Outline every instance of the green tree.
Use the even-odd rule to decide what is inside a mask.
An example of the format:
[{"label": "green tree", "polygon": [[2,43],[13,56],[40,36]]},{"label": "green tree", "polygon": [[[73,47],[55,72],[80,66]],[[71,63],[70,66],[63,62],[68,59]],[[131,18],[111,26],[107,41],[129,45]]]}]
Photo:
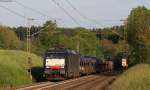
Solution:
[{"label": "green tree", "polygon": [[21,47],[21,43],[17,36],[16,37],[16,33],[12,30],[9,29],[9,28],[2,26],[0,26],[0,48],[13,49],[20,49]]},{"label": "green tree", "polygon": [[74,38],[73,36],[75,43],[76,41],[76,48],[78,48],[78,43],[79,45],[79,50],[82,54],[87,55],[91,55],[96,56],[98,47],[98,39],[96,37],[96,33],[93,32],[88,30],[89,29],[79,28],[75,28],[75,33]]},{"label": "green tree", "polygon": [[131,62],[134,64],[134,63],[138,63],[142,62],[142,63],[146,62],[150,62],[149,60],[150,60],[149,56],[150,52],[149,47],[150,49],[150,43],[149,45],[150,39],[150,10],[146,9],[148,8],[142,7],[136,7],[138,8],[134,8],[131,12],[127,20],[127,27],[128,37],[128,41],[132,49],[132,56],[135,56],[133,57]]},{"label": "green tree", "polygon": [[43,45],[45,49],[48,48],[52,47],[53,46],[55,42],[57,42],[56,38],[53,38],[54,34],[58,32],[56,30],[57,26],[56,23],[55,23],[51,21],[47,21],[43,26],[42,30],[43,29],[44,30],[40,33],[39,38],[40,40],[42,45]]}]

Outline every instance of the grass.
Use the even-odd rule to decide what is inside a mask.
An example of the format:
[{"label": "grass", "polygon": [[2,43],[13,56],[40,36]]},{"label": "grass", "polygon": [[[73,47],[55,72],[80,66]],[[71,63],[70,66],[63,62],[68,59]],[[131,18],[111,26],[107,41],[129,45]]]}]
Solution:
[{"label": "grass", "polygon": [[140,64],[138,65],[137,65],[131,68],[124,73],[118,78],[116,80],[109,88],[109,90],[150,90],[150,65],[146,64]]},{"label": "grass", "polygon": [[[0,86],[1,90],[3,88],[14,87],[24,85],[30,84],[33,82],[31,81],[26,69],[26,63],[27,53],[22,51],[10,50],[0,50]],[[37,67],[41,67],[42,63],[42,58],[37,56],[33,54],[31,54],[33,64],[33,68]]]}]

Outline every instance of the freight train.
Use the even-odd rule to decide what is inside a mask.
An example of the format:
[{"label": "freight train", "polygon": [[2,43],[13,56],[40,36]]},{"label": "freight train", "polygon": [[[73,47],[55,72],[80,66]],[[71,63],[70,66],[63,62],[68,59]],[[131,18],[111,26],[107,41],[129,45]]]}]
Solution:
[{"label": "freight train", "polygon": [[108,63],[106,63],[100,59],[99,59],[95,57],[87,56],[83,56],[73,50],[65,48],[51,48],[47,50],[44,57],[43,66],[43,76],[48,80],[62,80],[66,79],[79,77],[85,75],[91,74],[93,73],[97,73],[107,70],[105,69]]}]

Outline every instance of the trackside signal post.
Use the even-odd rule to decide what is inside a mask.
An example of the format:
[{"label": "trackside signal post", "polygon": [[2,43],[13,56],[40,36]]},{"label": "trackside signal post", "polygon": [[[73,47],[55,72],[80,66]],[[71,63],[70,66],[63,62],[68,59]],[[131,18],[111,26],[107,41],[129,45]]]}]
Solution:
[{"label": "trackside signal post", "polygon": [[127,51],[128,53],[127,46],[127,30],[126,32],[127,26],[127,20],[121,20],[124,21],[124,36],[123,34],[124,38],[124,48],[123,53],[122,64],[123,70],[127,70],[128,66],[128,58]]}]

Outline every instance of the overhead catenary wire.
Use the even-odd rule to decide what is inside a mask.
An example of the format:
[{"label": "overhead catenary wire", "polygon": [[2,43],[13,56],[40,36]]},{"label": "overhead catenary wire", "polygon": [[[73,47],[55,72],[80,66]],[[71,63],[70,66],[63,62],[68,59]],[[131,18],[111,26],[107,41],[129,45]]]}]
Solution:
[{"label": "overhead catenary wire", "polygon": [[[19,16],[19,17],[24,19],[28,21],[33,21],[38,20],[42,20],[44,19],[39,19],[27,17],[17,12],[12,10],[7,7],[0,5],[0,7],[4,9],[17,16]],[[42,31],[44,30],[42,28],[41,30],[31,35],[32,36],[33,36],[41,32]]]},{"label": "overhead catenary wire", "polygon": [[[11,13],[15,14],[15,15],[20,17],[24,19],[29,19],[32,20],[30,19],[35,20],[46,20],[44,19],[40,19],[27,17],[17,12],[12,10],[7,7],[0,5],[0,7],[10,12]],[[12,0],[9,2],[14,2],[21,6],[30,10],[39,14],[43,16],[49,17],[51,20],[52,19],[56,20],[56,19],[56,18],[52,18],[51,18],[50,17],[43,13],[37,10],[27,6],[15,0],[14,1]],[[57,20],[61,20],[60,18],[59,18],[58,17]]]},{"label": "overhead catenary wire", "polygon": [[4,6],[0,5],[0,7],[6,10],[15,15],[20,17],[21,18],[29,20],[43,20],[41,19],[34,18],[28,17],[27,17],[21,14],[10,9]]},{"label": "overhead catenary wire", "polygon": [[[5,6],[2,6],[0,7],[10,12],[10,13],[14,13],[13,14],[22,18],[26,20],[30,20],[28,19],[32,20],[30,19],[35,20],[41,20],[39,21],[44,20],[51,19],[53,21],[57,21],[55,20],[60,21],[62,22],[62,20],[63,19],[59,18],[52,17],[40,11],[35,9],[36,8],[29,7],[29,6],[24,4],[19,1],[15,0],[0,0],[0,2],[14,2],[18,5],[19,5],[24,8],[36,13],[39,15],[39,14],[45,18],[38,19],[26,17],[26,16],[13,10],[12,10]],[[63,22],[63,23],[64,23],[65,22]]]},{"label": "overhead catenary wire", "polygon": [[77,13],[82,17],[85,19],[88,19],[87,16],[86,16],[79,11],[69,0],[65,0]]},{"label": "overhead catenary wire", "polygon": [[[38,10],[31,7],[27,6],[26,5],[21,3],[22,2],[18,2],[17,0],[14,0],[15,3],[29,10],[41,15],[41,16],[46,17],[50,19],[54,19],[55,20],[57,18],[53,18]],[[57,20],[60,20],[58,17]]]},{"label": "overhead catenary wire", "polygon": [[[103,25],[98,21],[94,19],[92,19],[88,17],[84,14],[80,12],[80,10],[75,7],[71,2],[72,1],[66,0],[65,0],[73,9],[74,11],[78,13],[81,17],[87,21],[92,22],[90,23],[94,23],[103,27],[105,25]],[[113,21],[115,20],[113,20],[104,20],[106,21],[110,21],[108,22]]]},{"label": "overhead catenary wire", "polygon": [[58,6],[64,13],[72,19],[72,21],[81,27],[82,26],[70,13],[57,2],[55,0],[51,0],[54,4]]},{"label": "overhead catenary wire", "polygon": [[65,0],[71,7],[73,10],[79,14],[79,16],[86,20],[88,19],[85,15],[80,12],[69,0]]},{"label": "overhead catenary wire", "polygon": [[39,11],[30,7],[25,5],[21,3],[16,0],[14,0],[14,2],[23,7],[28,9],[29,10],[30,10],[39,14],[43,16],[48,16]]},{"label": "overhead catenary wire", "polygon": [[[0,5],[0,7],[4,9],[17,16],[19,16],[19,17],[24,19],[28,21],[40,20],[41,19],[30,18],[23,15],[8,8],[4,6]],[[38,31],[36,34],[39,33]],[[30,26],[29,27],[30,29]],[[35,35],[35,34],[34,33],[34,35]],[[33,35],[32,34],[32,36],[33,36]]]},{"label": "overhead catenary wire", "polygon": [[40,11],[35,9],[35,8],[30,7],[16,0],[12,0],[12,1],[21,6],[24,8],[25,8],[36,13],[42,15],[40,16],[46,17],[43,19],[50,19],[54,21],[58,20],[56,21],[62,21],[60,22],[64,23],[61,18],[57,18],[53,17],[55,18],[49,16],[49,15],[46,14]]},{"label": "overhead catenary wire", "polygon": [[104,25],[102,25],[98,22],[95,20],[93,20],[89,18],[84,14],[79,11],[69,0],[65,0],[73,9],[75,11],[84,19],[90,22],[93,22],[98,25],[102,26]]},{"label": "overhead catenary wire", "polygon": [[0,7],[10,12],[10,13],[14,13],[13,14],[20,17],[24,19],[26,19],[28,18],[23,15],[10,9],[4,6],[0,5]]}]

